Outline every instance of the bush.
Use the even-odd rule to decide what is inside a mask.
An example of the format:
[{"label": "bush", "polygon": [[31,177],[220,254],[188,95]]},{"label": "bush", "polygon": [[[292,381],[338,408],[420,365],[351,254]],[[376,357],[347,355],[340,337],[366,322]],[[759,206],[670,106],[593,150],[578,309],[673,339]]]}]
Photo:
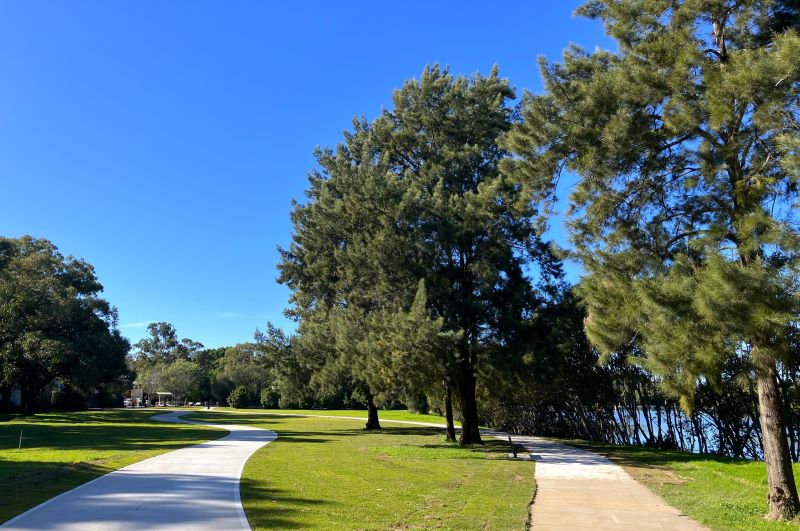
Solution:
[{"label": "bush", "polygon": [[248,406],[250,401],[249,393],[247,389],[243,386],[238,386],[230,393],[227,399],[228,405],[233,408],[244,408]]},{"label": "bush", "polygon": [[269,409],[277,408],[278,406],[280,396],[269,388],[266,388],[261,391],[260,396],[260,405],[262,408]]}]

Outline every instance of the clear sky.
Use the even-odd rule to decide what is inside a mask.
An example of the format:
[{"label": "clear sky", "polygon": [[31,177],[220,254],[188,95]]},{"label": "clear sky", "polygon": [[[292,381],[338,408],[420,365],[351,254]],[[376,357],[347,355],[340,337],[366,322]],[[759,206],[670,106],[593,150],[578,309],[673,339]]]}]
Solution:
[{"label": "clear sky", "polygon": [[[292,329],[282,314],[289,292],[276,283],[277,246],[289,243],[291,199],[302,199],[315,146],[336,144],[357,114],[372,118],[391,103],[392,90],[436,61],[458,73],[488,72],[495,63],[517,89],[541,90],[536,56],[556,59],[571,41],[589,48],[610,46],[598,23],[571,16],[579,2],[546,1],[505,3],[466,1],[365,2],[168,1],[13,1],[0,4],[0,235],[15,237],[27,234],[52,240],[64,254],[73,254],[94,264],[108,299],[119,309],[121,331],[133,341],[141,337],[149,321],[170,321],[181,335],[216,347],[247,341],[268,321]],[[552,235],[560,241],[564,236],[556,223]]]}]

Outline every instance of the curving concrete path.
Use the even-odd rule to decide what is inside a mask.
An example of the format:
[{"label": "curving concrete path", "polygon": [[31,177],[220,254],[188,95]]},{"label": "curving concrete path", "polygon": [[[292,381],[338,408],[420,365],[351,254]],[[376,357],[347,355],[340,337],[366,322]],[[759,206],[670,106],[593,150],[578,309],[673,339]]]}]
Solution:
[{"label": "curving concrete path", "polygon": [[245,463],[254,452],[277,438],[275,432],[249,426],[202,423],[181,419],[189,411],[178,411],[154,416],[158,421],[208,425],[228,430],[230,434],[220,439],[162,454],[117,470],[55,497],[4,523],[0,528],[20,530],[44,529],[64,531],[169,530],[221,530],[250,529],[241,504],[239,490],[240,476]]}]

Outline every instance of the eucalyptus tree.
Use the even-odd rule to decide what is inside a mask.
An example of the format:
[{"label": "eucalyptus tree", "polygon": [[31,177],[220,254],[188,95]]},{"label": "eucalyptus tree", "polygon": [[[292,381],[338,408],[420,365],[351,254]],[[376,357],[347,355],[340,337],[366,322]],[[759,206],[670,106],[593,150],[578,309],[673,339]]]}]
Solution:
[{"label": "eucalyptus tree", "polygon": [[762,0],[659,1],[655,0],[597,0],[586,3],[577,13],[601,20],[619,49],[587,51],[571,45],[559,63],[540,62],[546,93],[523,99],[524,124],[510,136],[508,145],[522,157],[506,162],[507,173],[537,189],[537,199],[552,204],[560,178],[574,177],[569,215],[575,250],[587,273],[580,290],[588,309],[586,330],[592,343],[608,355],[635,342],[645,354],[644,365],[661,376],[666,388],[690,408],[698,382],[717,382],[730,357],[748,360],[757,389],[769,488],[769,513],[774,518],[794,516],[799,506],[789,455],[776,369],[786,359],[788,328],[799,319],[796,276],[800,246],[795,220],[800,147],[800,41],[797,2]]},{"label": "eucalyptus tree", "polygon": [[[163,386],[167,383],[164,379],[166,369],[180,360],[188,361],[199,355],[202,361],[203,344],[187,338],[178,339],[177,331],[173,325],[167,322],[154,322],[147,326],[148,336],[140,340],[133,345],[134,349],[130,362],[136,373],[138,383],[150,398],[159,391],[164,391]],[[186,369],[185,365],[176,366]]]},{"label": "eucalyptus tree", "polygon": [[[442,318],[443,330],[461,338],[449,352],[447,383],[455,389],[462,419],[461,443],[480,443],[476,383],[481,367],[511,354],[508,348],[518,328],[538,302],[528,271],[531,260],[537,261],[534,269],[547,275],[560,274],[559,266],[535,232],[534,211],[525,187],[499,173],[499,162],[508,155],[499,142],[513,124],[513,112],[509,104],[515,93],[494,68],[490,76],[454,77],[446,70],[427,67],[419,80],[408,80],[393,96],[393,110],[385,110],[372,123],[360,118],[336,149],[318,152],[319,171],[311,174],[307,202],[293,211],[294,234],[291,246],[282,252],[280,280],[293,290],[291,312],[302,321],[316,315],[315,321],[324,327],[330,316],[343,316],[344,324],[360,327],[359,334],[368,334],[371,313],[410,308],[420,279],[425,279],[430,319]],[[387,379],[375,377],[376,363],[347,363],[370,387]],[[336,332],[332,332],[318,345],[335,344]],[[372,354],[355,356],[368,361],[373,356],[387,356],[372,349]]]},{"label": "eucalyptus tree", "polygon": [[19,386],[24,414],[32,414],[35,400],[40,391],[55,379],[88,392],[127,373],[125,358],[130,346],[117,329],[117,312],[107,301],[100,297],[103,287],[96,277],[93,266],[72,256],[64,257],[50,241],[25,236],[18,239],[0,238],[0,386]]},{"label": "eucalyptus tree", "polygon": [[165,366],[160,376],[160,381],[164,389],[172,393],[177,401],[181,399],[185,400],[189,399],[198,392],[203,381],[204,374],[201,365],[183,358],[179,358],[170,364]]},{"label": "eucalyptus tree", "polygon": [[227,384],[228,388],[232,389],[240,387],[246,389],[248,397],[258,397],[262,390],[271,386],[275,378],[272,369],[273,361],[259,342],[249,342],[235,345],[226,349],[224,355],[218,360],[215,375],[218,385]]},{"label": "eucalyptus tree", "polygon": [[202,344],[187,338],[179,340],[177,332],[174,326],[167,322],[152,322],[147,327],[149,336],[138,341],[134,346],[137,352],[137,358],[145,359],[151,362],[166,363],[171,363],[178,359],[190,359],[199,351],[204,348]]}]

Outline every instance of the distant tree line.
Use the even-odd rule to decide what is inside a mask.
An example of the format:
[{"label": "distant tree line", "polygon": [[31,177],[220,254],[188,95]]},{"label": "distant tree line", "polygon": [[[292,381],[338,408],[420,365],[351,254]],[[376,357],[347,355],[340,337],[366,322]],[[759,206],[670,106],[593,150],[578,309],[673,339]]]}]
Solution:
[{"label": "distant tree line", "polygon": [[179,340],[175,327],[166,321],[148,324],[148,336],[136,343],[127,361],[134,375],[133,387],[142,389],[147,404],[158,403],[158,392],[171,393],[175,403],[196,402],[212,402],[237,408],[250,407],[277,408],[322,408],[365,407],[366,399],[355,390],[343,387],[324,399],[309,385],[310,369],[301,364],[293,346],[294,338],[268,323],[265,331],[256,331],[254,341],[221,348],[206,348],[200,343],[186,338]]}]

